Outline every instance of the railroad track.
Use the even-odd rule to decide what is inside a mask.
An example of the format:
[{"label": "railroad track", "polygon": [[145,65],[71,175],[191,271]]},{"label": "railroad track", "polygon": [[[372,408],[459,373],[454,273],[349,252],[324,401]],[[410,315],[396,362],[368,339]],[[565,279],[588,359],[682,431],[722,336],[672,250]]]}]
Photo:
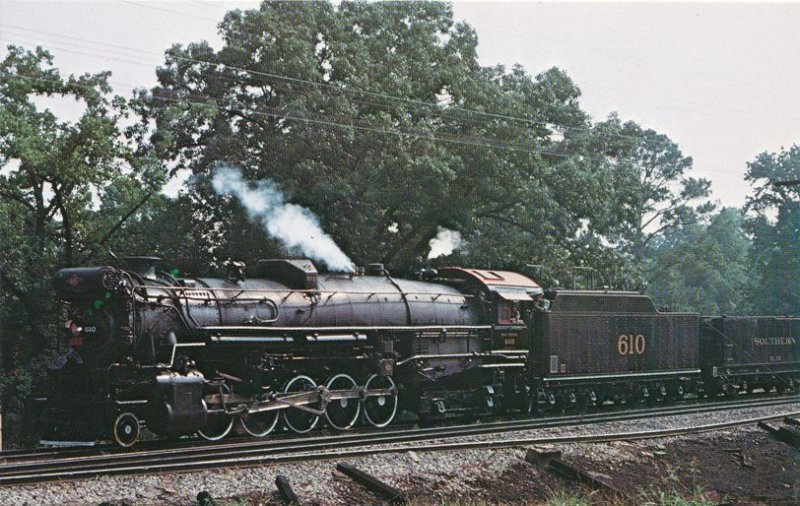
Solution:
[{"label": "railroad track", "polygon": [[[186,447],[198,448],[202,447],[217,448],[229,445],[237,445],[255,441],[259,443],[285,441],[299,438],[295,433],[273,433],[268,440],[263,439],[255,440],[250,437],[230,437],[221,442],[209,442],[198,437],[184,437],[177,441],[156,440],[140,442],[135,449],[125,448],[109,443],[94,445],[47,447],[32,449],[9,450],[0,452],[0,467],[18,462],[68,457],[78,457],[114,454],[160,450],[174,450]],[[514,423],[522,424],[548,422],[570,424],[579,421],[589,421],[600,416],[612,416],[617,413],[625,414],[638,413],[644,416],[666,415],[682,407],[689,409],[693,407],[714,409],[718,406],[745,407],[761,400],[797,399],[800,403],[800,394],[789,394],[776,396],[770,393],[750,394],[746,399],[720,401],[703,398],[687,398],[674,404],[647,408],[625,405],[613,405],[596,408],[593,413],[572,413],[568,416],[552,416],[536,418],[519,414],[512,414],[507,421],[484,422],[483,427],[499,427]],[[410,430],[414,431],[442,429],[465,420],[451,417],[450,419],[435,420],[436,426],[419,429],[414,422],[392,424],[391,431],[384,429],[379,433],[373,427],[356,428],[346,431],[346,435],[405,433]],[[333,438],[342,436],[343,432],[324,429],[306,437],[306,439]]]},{"label": "railroad track", "polygon": [[798,411],[788,411],[770,416],[704,426],[635,433],[620,433],[601,436],[568,436],[556,438],[517,438],[453,442],[454,439],[517,431],[640,419],[659,416],[680,415],[751,408],[787,406],[800,402],[800,396],[793,395],[742,401],[729,401],[622,411],[618,412],[563,416],[544,419],[527,419],[443,427],[319,435],[310,437],[261,440],[250,439],[213,444],[191,445],[154,449],[87,454],[73,453],[41,456],[47,452],[19,453],[6,457],[6,463],[0,466],[0,485],[7,485],[111,475],[157,472],[176,472],[225,467],[237,467],[273,463],[359,455],[392,451],[503,447],[530,444],[612,440],[663,436],[755,422],[792,415]]}]

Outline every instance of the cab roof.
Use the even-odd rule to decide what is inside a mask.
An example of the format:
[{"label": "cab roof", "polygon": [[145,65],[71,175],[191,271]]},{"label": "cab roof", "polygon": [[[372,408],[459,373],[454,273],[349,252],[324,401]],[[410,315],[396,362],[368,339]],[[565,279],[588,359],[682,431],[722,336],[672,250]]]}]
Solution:
[{"label": "cab roof", "polygon": [[446,279],[459,279],[477,284],[482,287],[504,299],[516,301],[523,300],[531,301],[532,297],[543,293],[542,288],[535,282],[529,278],[517,272],[497,270],[486,270],[457,267],[443,267],[438,269],[439,276]]}]

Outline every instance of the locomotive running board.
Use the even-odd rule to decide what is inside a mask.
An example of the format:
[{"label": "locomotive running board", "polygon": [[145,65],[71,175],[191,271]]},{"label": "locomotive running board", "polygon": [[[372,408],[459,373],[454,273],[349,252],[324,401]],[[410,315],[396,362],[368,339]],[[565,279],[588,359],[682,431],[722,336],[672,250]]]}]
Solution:
[{"label": "locomotive running board", "polygon": [[423,325],[419,326],[407,325],[405,326],[353,326],[331,327],[306,327],[238,326],[212,326],[200,327],[199,330],[211,332],[236,332],[257,331],[262,332],[266,330],[277,332],[335,332],[339,333],[346,332],[396,331],[425,331],[470,330],[488,330],[494,328],[490,325]]}]

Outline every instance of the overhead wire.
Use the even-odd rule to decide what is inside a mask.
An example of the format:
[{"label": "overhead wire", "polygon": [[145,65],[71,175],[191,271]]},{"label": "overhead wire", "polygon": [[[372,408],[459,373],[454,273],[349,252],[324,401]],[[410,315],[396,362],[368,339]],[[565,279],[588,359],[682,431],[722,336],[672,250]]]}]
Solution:
[{"label": "overhead wire", "polygon": [[[467,137],[466,144],[490,147],[496,147],[504,149],[519,149],[507,143],[484,138],[477,140],[473,137]],[[101,57],[110,60],[126,62],[150,67],[149,64],[132,60],[105,55],[100,55],[67,49],[60,49],[69,52],[84,55]],[[445,140],[448,142],[457,142],[452,137],[452,133],[448,139],[440,133],[434,136],[434,140]],[[336,123],[328,121],[322,121],[318,118],[314,120],[308,118],[304,118],[305,121],[314,121],[318,123],[332,125]],[[367,101],[362,99],[349,99],[353,101],[376,105],[383,105],[380,103]],[[430,136],[430,132],[411,132],[405,134],[410,135]],[[363,125],[355,125],[363,130],[379,131],[376,128]],[[232,76],[217,75],[216,77],[237,82],[236,78]],[[565,157],[569,155],[551,153],[544,153],[550,156],[560,156]],[[130,87],[132,89],[136,88],[128,83],[122,83],[116,82],[116,84]],[[305,110],[304,115],[314,115]],[[287,117],[287,119],[300,119],[296,117]],[[270,114],[275,114],[275,111],[271,111]],[[502,128],[508,128],[507,125]],[[464,138],[462,137],[462,144]]]},{"label": "overhead wire", "polygon": [[[320,82],[308,80],[229,65],[218,62],[214,62],[181,56],[171,55],[175,60],[214,66],[280,80],[317,87],[325,87],[341,93],[368,95],[383,99],[396,100],[438,109],[444,120],[453,120],[443,115],[457,111],[489,117],[540,125],[545,127],[566,130],[577,130],[591,134],[591,129],[583,126],[564,125],[553,122],[476,110],[452,105],[442,109],[439,104],[363,90],[352,89]],[[0,23],[1,26],[85,42],[97,45],[117,48],[141,54],[162,55],[158,53],[143,51],[139,49],[80,38],[58,33],[29,29],[22,27]],[[613,131],[610,135],[617,138],[624,138],[646,143],[654,140],[643,137],[628,135]],[[728,173],[729,171],[701,168],[697,168],[697,172],[723,172]],[[128,0],[122,0],[126,3],[148,8],[155,7]],[[179,15],[187,15],[183,12],[159,8],[157,9]],[[217,78],[234,80],[233,76],[217,75]],[[475,122],[471,119],[462,117],[455,120]],[[202,19],[217,22],[217,19],[198,17]],[[151,64],[127,61],[141,65],[151,66]],[[504,124],[504,128],[515,128]],[[110,58],[117,61],[126,61],[115,58]],[[378,102],[371,105],[383,105]],[[731,164],[739,164],[739,161]]]},{"label": "overhead wire", "polygon": [[[383,99],[399,101],[427,107],[441,108],[440,104],[382,93],[339,86],[329,83],[314,81],[231,65],[172,54],[168,57],[179,61],[183,61],[243,72],[249,74],[287,82],[331,89],[339,93],[365,95]],[[484,111],[457,106],[448,106],[446,111],[458,111],[498,119],[502,119],[546,126],[555,126],[567,129],[583,129],[579,127],[566,125],[540,120]],[[67,35],[24,28],[19,26],[0,23],[0,27],[4,27],[13,29],[80,41],[101,46],[113,47],[142,54],[146,54],[163,57],[163,54],[115,44],[111,44]]]},{"label": "overhead wire", "polygon": [[[268,110],[262,111],[247,109],[240,109],[240,111],[266,117],[280,118],[327,126],[333,126],[358,129],[401,136],[420,136],[418,132],[405,132],[394,130],[372,128],[368,126],[353,124],[345,124],[312,117],[306,117],[292,114],[284,111]],[[463,139],[451,139],[438,137],[425,131],[422,136],[427,135],[428,139],[466,145],[505,149],[514,148],[504,145],[478,143]],[[166,102],[184,105],[209,105],[209,101],[221,107],[230,107],[219,104],[215,99],[211,98],[207,102],[190,101],[180,98],[167,97],[155,95],[152,99]],[[0,74],[10,77],[33,81],[55,82],[55,80],[9,72],[0,72]],[[557,157],[570,157],[577,156],[573,153],[556,153],[540,150],[535,154]],[[132,87],[129,83],[116,83]],[[91,86],[75,85],[87,88],[92,88]],[[530,151],[522,149],[516,148],[517,150]]]},{"label": "overhead wire", "polygon": [[[364,95],[382,99],[398,101],[424,107],[440,109],[443,114],[463,113],[476,115],[489,118],[539,125],[548,128],[553,128],[569,131],[591,132],[591,129],[584,126],[567,125],[552,121],[528,118],[452,105],[443,108],[440,104],[382,93],[339,86],[333,84],[294,77],[236,66],[172,54],[167,57],[177,60],[242,72],[252,75],[288,82],[310,86],[330,89],[340,93],[355,95]],[[0,23],[2,27],[34,33],[43,34],[66,39],[75,40],[104,47],[112,47],[141,54],[148,54],[162,58],[163,54],[134,48],[51,32],[29,29],[15,25]],[[645,140],[643,137],[619,133],[612,133],[613,137],[639,141]]]},{"label": "overhead wire", "polygon": [[[430,140],[473,146],[486,147],[531,153],[558,158],[569,158],[574,155],[567,153],[559,153],[544,150],[537,146],[524,147],[517,143],[513,144],[480,137],[460,137],[451,135],[433,134],[429,131],[410,131],[389,130],[371,125],[355,118],[347,117],[352,123],[345,124],[329,120],[308,111],[303,111],[302,115],[283,112],[277,108],[271,108],[261,111],[238,107],[234,109],[242,113],[252,113],[256,115],[293,120],[329,126],[335,126],[379,133],[386,133],[400,136],[426,138]],[[177,99],[160,96],[154,96],[154,100],[176,103],[184,103],[188,105],[207,105],[207,102],[200,102],[183,99]],[[109,84],[127,87],[132,90],[136,90],[137,86],[132,84],[109,80]],[[700,171],[711,172],[730,173],[725,170],[709,168],[699,169]],[[221,108],[226,107],[213,97],[203,97],[207,100],[211,100]],[[123,61],[143,65],[147,64],[130,60],[120,59]],[[91,56],[97,56],[92,54],[73,51],[78,54],[85,54]],[[106,57],[112,60],[121,60],[118,58]],[[43,80],[37,77],[26,76],[30,78]],[[22,78],[27,78],[20,75],[12,74]]]},{"label": "overhead wire", "polygon": [[[697,69],[693,69],[674,65],[668,63],[654,62],[650,59],[605,49],[601,47],[582,44],[567,40],[544,37],[538,33],[534,34],[511,29],[497,24],[487,23],[501,29],[506,33],[510,32],[519,34],[524,37],[553,41],[563,44],[567,44],[597,52],[630,59],[637,60],[654,65],[672,67],[685,72],[697,74],[737,82],[742,82],[739,80],[733,79],[727,76],[720,76]],[[751,111],[727,107],[732,111],[738,111],[749,116],[753,116],[758,114]],[[714,108],[719,111],[719,106],[711,106],[699,102],[685,101],[678,101],[681,102]],[[119,0],[127,3],[137,5],[144,7],[151,7],[140,3],[129,0]],[[167,10],[167,11],[180,16],[185,14],[181,11]],[[211,21],[216,21],[210,18],[202,18]],[[397,99],[401,99],[404,97],[393,97]],[[625,92],[636,93],[628,90]]]},{"label": "overhead wire", "polygon": [[[133,64],[143,66],[150,68],[155,64],[132,60],[128,57],[122,58],[105,54],[90,53],[62,47],[56,47],[61,51],[74,54],[100,58],[107,60]],[[240,81],[240,77],[227,75],[211,71],[203,71],[206,75],[211,76],[216,79],[230,81],[245,86],[250,84]],[[366,99],[348,97],[350,102],[366,105],[384,106],[387,104]],[[477,119],[469,118],[456,118],[455,121],[467,122],[475,124],[487,124]],[[494,125],[505,130],[514,129],[518,131],[524,127],[505,124],[506,125]],[[288,89],[282,89],[280,95],[300,95],[299,92]],[[313,89],[309,86],[302,83],[292,85],[307,89]],[[451,121],[454,119],[445,117],[440,114],[442,121]],[[132,87],[134,86],[126,83],[126,86]],[[435,115],[435,110],[431,112]]]},{"label": "overhead wire", "polygon": [[[61,46],[55,46],[56,49],[68,53],[101,58],[107,60],[144,66],[149,68],[155,65],[147,62],[130,60],[124,53],[110,52],[110,54],[121,54],[127,58],[112,57],[108,54],[88,53]],[[231,82],[246,87],[253,83],[242,82],[240,77],[207,70],[202,73],[215,79]],[[386,103],[362,98],[357,98],[347,97],[348,102],[364,105],[371,105],[380,107],[386,105]],[[454,120],[462,122],[476,124],[486,124],[484,121],[473,118],[456,118]],[[281,95],[295,95],[299,96],[301,92],[288,88],[279,90]],[[504,130],[509,129],[519,130],[524,127],[509,125],[502,125]],[[311,86],[302,84],[293,85],[294,86],[308,90],[315,89]],[[446,118],[439,114],[443,121],[452,121],[454,118]],[[38,43],[38,40],[26,39],[34,43]],[[16,40],[25,40],[25,37]],[[76,44],[74,46],[81,47]]]},{"label": "overhead wire", "polygon": [[[203,102],[153,94],[150,98],[154,100],[184,105],[196,105],[207,106],[211,102],[222,109],[227,109],[258,116],[284,119],[328,126],[333,126],[393,135],[401,137],[416,137],[420,139],[437,141],[479,147],[502,149],[560,158],[568,158],[575,155],[567,153],[560,153],[537,149],[536,146],[520,147],[509,143],[497,142],[480,142],[487,140],[482,138],[458,137],[451,137],[439,135],[428,131],[406,131],[381,128],[351,117],[352,123],[343,123],[327,120],[320,116],[305,112],[301,113],[294,113],[267,106],[262,110],[257,110],[237,107],[233,104],[223,104],[213,97],[207,97],[207,101]],[[32,81],[55,82],[58,81],[27,75],[0,71],[0,75],[4,75],[9,78],[17,78]],[[75,85],[79,87],[92,88],[88,86]],[[127,83],[115,83],[131,86]],[[110,80],[109,84],[115,84]]]},{"label": "overhead wire", "polygon": [[[168,56],[178,61],[186,61],[203,65],[208,65],[287,82],[308,87],[322,87],[344,94],[353,94],[370,96],[384,99],[395,100],[427,107],[433,112],[439,114],[443,120],[452,121],[478,122],[468,117],[446,117],[454,111],[477,115],[497,120],[506,120],[538,125],[546,128],[565,131],[574,131],[586,134],[592,133],[592,129],[584,126],[564,125],[553,121],[539,120],[454,106],[443,107],[439,104],[389,95],[375,92],[345,88],[327,83],[302,79],[228,65],[222,63],[174,55]],[[162,57],[159,53],[114,44],[110,44],[72,36],[37,30],[28,30],[17,26],[0,23],[0,26],[19,30],[44,34],[100,46],[112,47],[139,54],[147,54]],[[65,51],[88,56],[93,56],[119,62],[151,67],[158,63],[148,63],[99,54],[86,53],[69,49],[61,49]],[[610,136],[614,138],[626,139],[645,143],[658,141],[641,136],[630,135],[618,132],[611,132]],[[216,73],[217,78],[233,81],[237,81],[237,76],[227,75]],[[384,105],[380,102],[364,102],[373,105]],[[510,125],[505,125],[506,128],[515,128]],[[731,162],[737,164],[741,162]]]},{"label": "overhead wire", "polygon": [[[351,117],[344,117],[351,123],[345,123],[330,120],[325,116],[304,111],[295,113],[275,107],[265,106],[263,110],[237,107],[236,104],[223,104],[218,99],[206,96],[206,101],[188,100],[184,98],[157,95],[151,93],[150,98],[157,101],[182,105],[193,105],[206,106],[212,103],[221,109],[234,110],[241,113],[249,113],[257,116],[271,118],[279,118],[311,124],[336,127],[394,135],[400,137],[415,137],[420,140],[439,141],[453,144],[476,147],[482,147],[507,150],[554,158],[577,158],[582,159],[583,155],[574,153],[564,153],[545,150],[541,145],[531,145],[525,146],[520,143],[513,144],[480,137],[468,137],[448,136],[428,131],[405,131],[377,126],[366,121]],[[0,71],[0,75],[31,81],[52,82],[58,81],[34,76]],[[135,85],[114,81],[106,81],[110,84],[129,87],[136,90]],[[711,172],[729,173],[729,171],[709,169],[702,169]],[[86,88],[93,88],[89,86],[75,84],[74,86]]]},{"label": "overhead wire", "polygon": [[163,12],[167,12],[183,16],[202,20],[211,21],[217,23],[221,20],[218,19],[210,18],[180,11],[170,9],[155,5],[151,5],[147,3],[143,2],[138,2],[130,0],[117,0],[120,2],[129,4],[144,8],[162,11]]},{"label": "overhead wire", "polygon": [[[363,94],[380,98],[400,101],[430,107],[438,107],[438,104],[433,104],[424,101],[363,90],[345,89],[338,86],[286,76],[222,64],[218,62],[212,62],[179,56],[172,55],[176,60],[185,61],[208,65],[215,65],[232,70],[236,70],[256,75],[298,83],[303,83],[313,86],[327,87],[339,92]],[[570,125],[560,125],[555,123],[527,118],[523,118],[502,114],[491,113],[451,105],[444,110],[442,117],[455,111],[505,119],[509,121],[517,121],[538,124],[548,128],[559,128],[565,131],[570,130],[579,130],[589,133],[590,129],[586,127],[578,127]],[[129,0],[120,0],[126,3],[142,7],[160,10],[181,16],[187,15],[194,18],[210,21],[217,23],[219,19],[192,15],[179,11],[152,6]],[[615,138],[624,138],[647,144],[658,140],[642,137],[629,135],[618,132],[612,132],[611,136]],[[730,171],[704,167],[695,167],[696,173],[730,173]],[[743,165],[742,161],[734,161],[730,165]],[[117,47],[136,51],[136,49],[117,45]],[[82,39],[94,44],[104,44],[99,42]],[[54,34],[57,36],[70,37],[62,34]],[[473,121],[461,118],[460,121]]]}]

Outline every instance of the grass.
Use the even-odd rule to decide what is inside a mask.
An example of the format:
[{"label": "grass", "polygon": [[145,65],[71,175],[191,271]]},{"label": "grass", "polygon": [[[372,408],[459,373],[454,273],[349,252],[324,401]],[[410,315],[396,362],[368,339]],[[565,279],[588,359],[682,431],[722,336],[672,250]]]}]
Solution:
[{"label": "grass", "polygon": [[547,503],[550,506],[590,506],[594,503],[589,496],[580,493],[561,491],[551,493]]},{"label": "grass", "polygon": [[641,496],[643,506],[711,506],[716,505],[719,501],[713,501],[707,498],[701,487],[697,487],[687,493],[680,493],[676,490],[645,493]]},{"label": "grass", "polygon": [[691,491],[680,492],[674,489],[670,490],[655,491],[642,493],[637,497],[611,499],[607,496],[594,497],[593,494],[586,494],[578,492],[560,491],[554,492],[549,496],[546,505],[551,506],[582,506],[605,505],[627,505],[656,506],[715,506],[719,501],[711,500],[705,495],[703,488],[698,487]]}]

